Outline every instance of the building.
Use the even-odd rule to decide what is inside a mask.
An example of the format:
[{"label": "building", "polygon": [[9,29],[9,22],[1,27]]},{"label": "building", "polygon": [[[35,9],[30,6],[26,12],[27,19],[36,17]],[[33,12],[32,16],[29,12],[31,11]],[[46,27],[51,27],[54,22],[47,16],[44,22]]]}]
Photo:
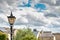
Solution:
[{"label": "building", "polygon": [[[0,30],[8,35],[8,39],[10,40],[10,28],[2,27],[0,27]],[[17,29],[13,29],[13,37],[15,34],[15,30]]]},{"label": "building", "polygon": [[33,32],[38,39],[38,35],[37,35],[39,31],[36,30],[38,29],[33,29]]},{"label": "building", "polygon": [[8,31],[4,28],[6,27],[0,27],[0,30],[6,33]]},{"label": "building", "polygon": [[50,31],[40,31],[38,36],[38,40],[60,40],[60,33],[53,33]]},{"label": "building", "polygon": [[55,40],[53,39],[54,37],[51,31],[40,31],[39,34],[38,39],[41,40]]},{"label": "building", "polygon": [[53,34],[55,38],[55,40],[60,40],[60,33],[53,33]]}]

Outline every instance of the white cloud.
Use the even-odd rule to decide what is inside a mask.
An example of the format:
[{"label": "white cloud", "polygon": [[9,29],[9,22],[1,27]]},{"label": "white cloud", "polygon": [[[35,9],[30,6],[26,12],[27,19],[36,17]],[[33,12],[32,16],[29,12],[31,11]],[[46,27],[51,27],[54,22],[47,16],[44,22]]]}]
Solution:
[{"label": "white cloud", "polygon": [[[30,8],[27,7],[27,8],[25,8],[19,11],[13,13],[16,17],[19,17],[19,19],[16,20],[17,23],[16,24],[21,24],[21,25],[24,24],[24,25],[31,24],[31,25],[37,25],[38,26],[38,25],[45,25],[47,23],[44,20],[46,20],[45,17],[43,16],[43,13],[38,13],[37,11],[33,10],[33,8],[30,9]],[[19,13],[17,14],[17,13]],[[42,20],[42,19],[44,19]],[[26,24],[26,23],[28,23]],[[25,11],[26,10],[26,11]],[[41,22],[41,23],[40,23]]]},{"label": "white cloud", "polygon": [[[3,20],[4,23],[3,24],[4,26],[8,24],[7,22],[8,22],[7,17],[11,13],[10,10],[12,10],[15,17],[16,16],[17,19],[16,19],[16,22],[15,22],[15,28],[17,26],[23,27],[23,26],[26,27],[27,24],[29,26],[33,28],[36,27],[38,29],[38,28],[41,29],[43,27],[43,28],[45,30],[45,29],[50,30],[54,32],[58,32],[59,31],[59,25],[60,25],[60,4],[59,3],[60,3],[60,0],[37,0],[37,1],[36,0],[33,0],[31,1],[31,5],[32,7],[17,7],[18,5],[24,5],[23,2],[26,4],[28,3],[28,0],[0,0],[0,10],[1,12],[0,12],[0,16],[1,17],[0,20]],[[43,12],[37,12],[37,10],[36,9],[34,9],[34,6],[36,3],[42,3],[46,5],[46,10],[44,10]],[[20,26],[21,24],[22,26]],[[57,28],[57,30],[55,30]],[[1,24],[1,21],[0,24]],[[0,25],[1,26],[1,25]],[[57,27],[58,27],[58,28]]]}]

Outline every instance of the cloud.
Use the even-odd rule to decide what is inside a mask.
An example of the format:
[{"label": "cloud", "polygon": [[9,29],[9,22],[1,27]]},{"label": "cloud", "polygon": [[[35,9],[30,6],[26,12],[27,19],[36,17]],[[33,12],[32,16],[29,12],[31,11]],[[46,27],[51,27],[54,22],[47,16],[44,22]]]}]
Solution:
[{"label": "cloud", "polygon": [[0,17],[0,27],[5,27],[7,25],[8,27],[8,22],[7,22]]},{"label": "cloud", "polygon": [[[7,16],[10,15],[11,11],[10,13],[10,9],[12,11],[14,12],[12,12],[14,16],[16,16],[15,26],[18,26],[23,27],[19,25],[24,25],[25,28],[26,26],[27,25],[33,28],[36,27],[38,30],[38,28],[41,29],[43,28],[44,29],[50,30],[54,32],[59,32],[59,27],[60,29],[59,25],[60,27],[60,0],[30,0],[32,1],[28,0],[0,0],[0,18],[1,16],[0,21],[1,19],[0,23],[0,25],[2,21],[5,27],[6,24],[8,27],[8,23]],[[46,7],[46,9],[41,11],[39,9],[41,8],[37,8],[36,10],[35,5],[37,5],[38,4],[44,4]],[[31,6],[26,6],[26,5],[30,5]],[[39,11],[41,12],[38,12]],[[55,29],[56,29],[56,30],[55,31]]]},{"label": "cloud", "polygon": [[[33,9],[31,9],[29,10],[28,6],[27,9],[22,9],[22,11],[20,11],[19,16],[22,16],[20,18],[16,20],[16,24],[18,24],[18,25],[34,25],[34,26],[42,26],[48,23],[45,22],[44,20],[41,19],[45,19],[45,18],[42,13],[38,13],[38,12],[33,11]],[[26,10],[26,11],[25,10]],[[25,12],[24,12],[25,11]],[[18,13],[18,12],[17,12]],[[21,14],[20,14],[21,13]],[[24,15],[25,14],[25,15]]]}]

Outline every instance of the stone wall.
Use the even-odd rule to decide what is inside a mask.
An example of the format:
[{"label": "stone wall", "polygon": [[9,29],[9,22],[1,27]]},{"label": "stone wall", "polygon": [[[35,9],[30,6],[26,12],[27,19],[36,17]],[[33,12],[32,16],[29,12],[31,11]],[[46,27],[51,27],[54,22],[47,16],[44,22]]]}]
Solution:
[{"label": "stone wall", "polygon": [[60,40],[60,33],[53,33],[54,37],[55,35],[55,40]]}]

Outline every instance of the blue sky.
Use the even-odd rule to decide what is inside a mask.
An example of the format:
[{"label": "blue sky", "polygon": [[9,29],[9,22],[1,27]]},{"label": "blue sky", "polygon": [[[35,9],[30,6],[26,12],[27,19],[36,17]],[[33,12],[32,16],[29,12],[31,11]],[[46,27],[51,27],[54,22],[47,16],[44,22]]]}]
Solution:
[{"label": "blue sky", "polygon": [[14,26],[14,28],[24,28],[29,27],[33,29],[35,28],[39,30],[50,31],[55,32],[59,32],[60,30],[60,26],[59,28],[60,24],[60,10],[59,12],[60,8],[60,0],[0,0],[0,27],[9,27],[9,22],[8,24],[7,16],[9,16],[12,10],[13,15],[16,16],[16,20]]}]

